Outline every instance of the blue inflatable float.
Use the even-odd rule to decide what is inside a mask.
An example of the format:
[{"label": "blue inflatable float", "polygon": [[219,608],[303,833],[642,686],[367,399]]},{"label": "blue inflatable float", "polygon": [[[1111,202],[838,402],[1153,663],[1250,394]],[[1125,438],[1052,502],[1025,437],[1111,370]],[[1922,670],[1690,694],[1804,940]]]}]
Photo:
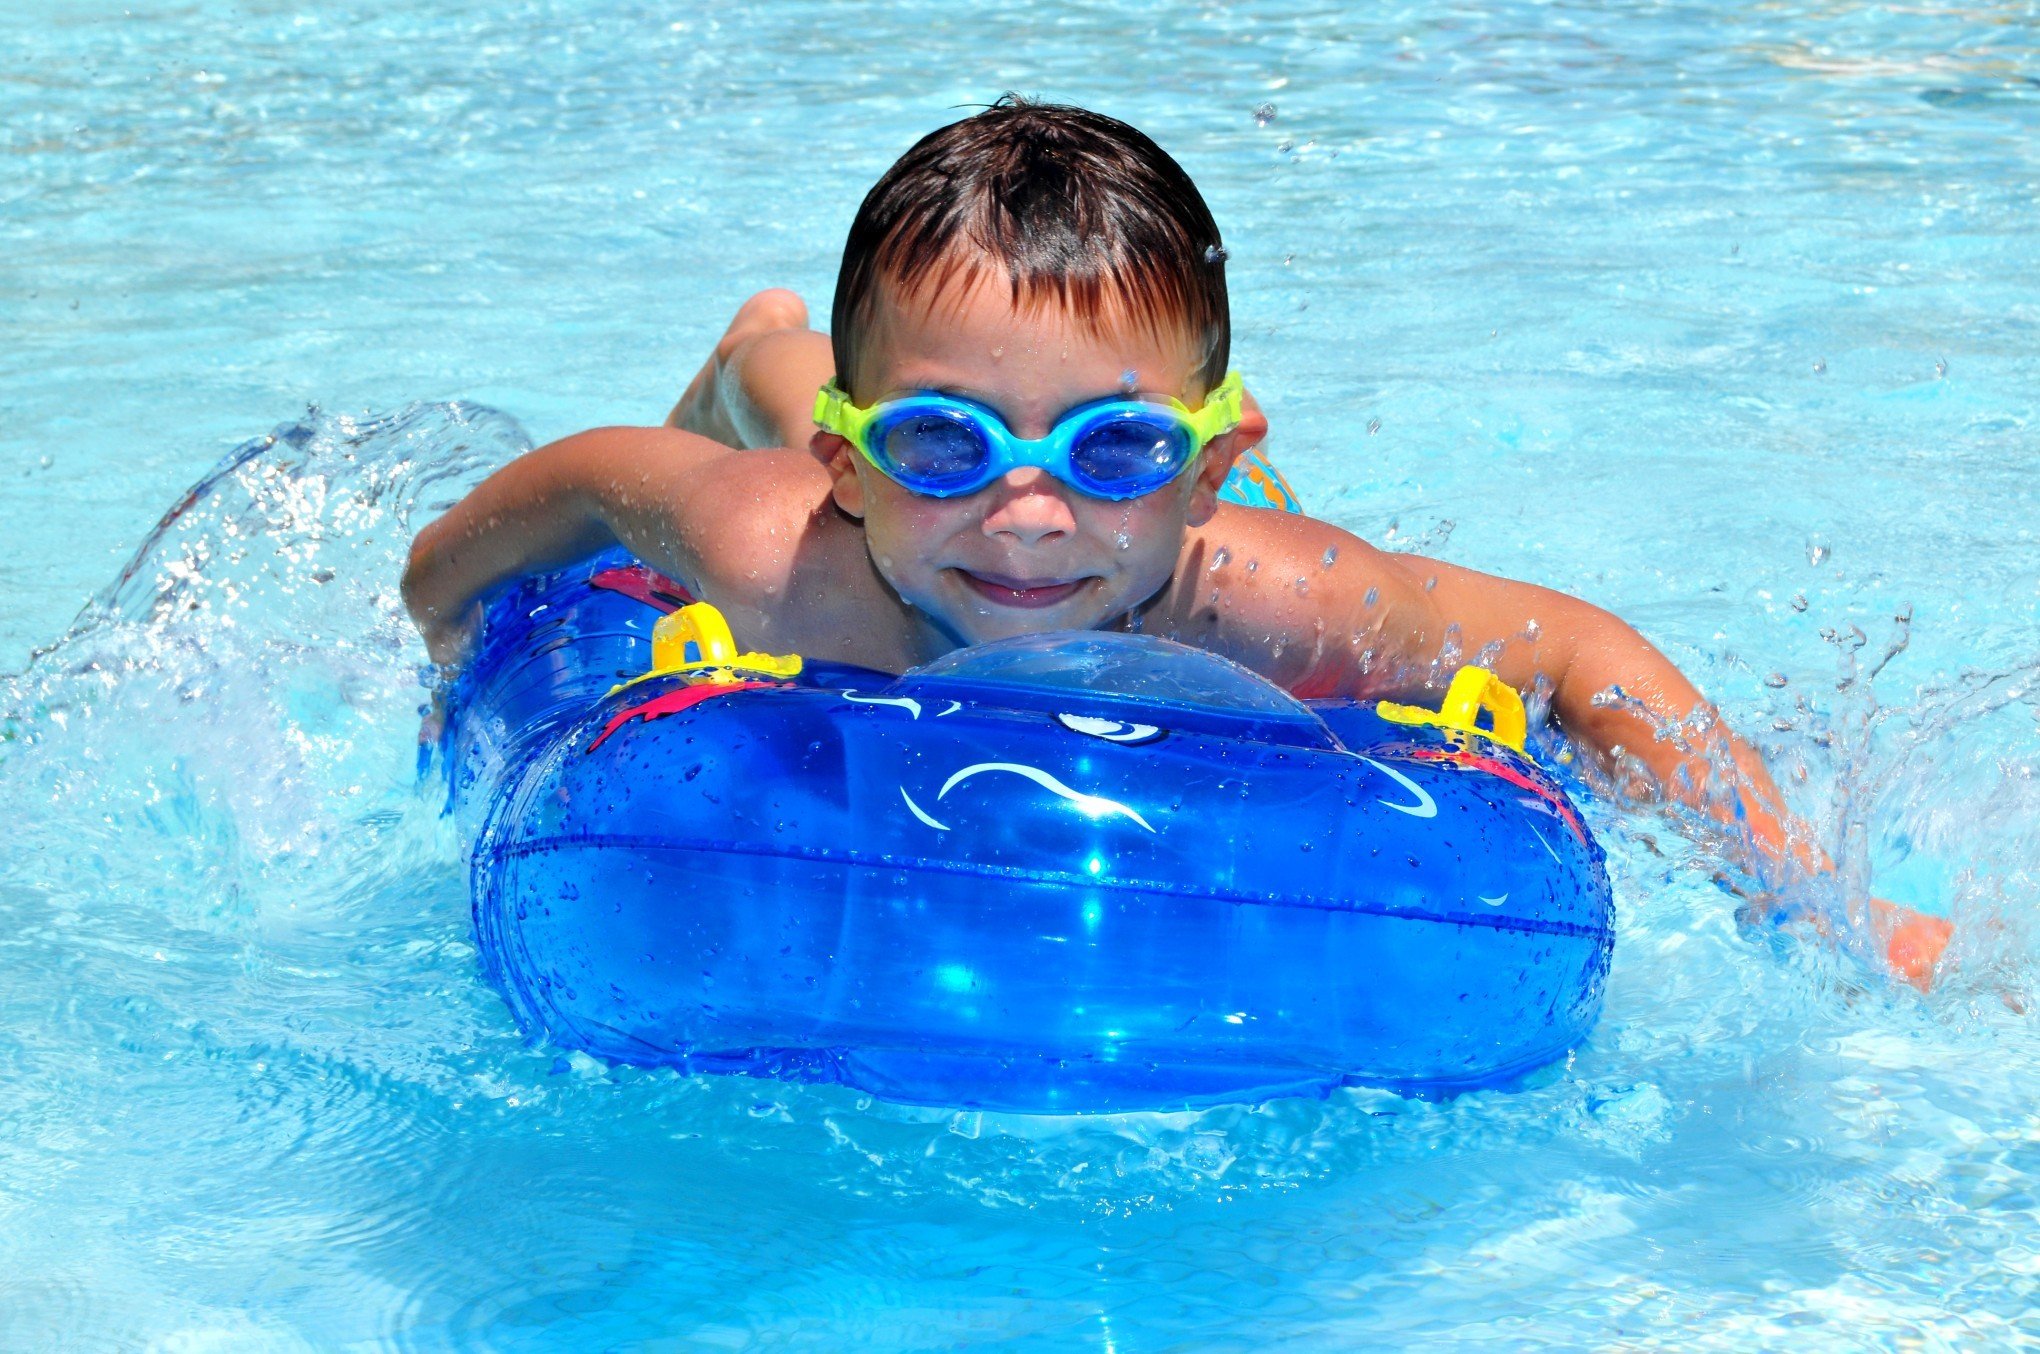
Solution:
[{"label": "blue inflatable float", "polygon": [[612,1061],[845,1083],[895,1101],[1044,1112],[1170,1109],[1367,1085],[1433,1095],[1508,1083],[1574,1048],[1597,1019],[1612,940],[1612,905],[1602,855],[1560,787],[1521,751],[1524,715],[1515,693],[1477,668],[1462,670],[1442,711],[1296,698],[1212,653],[1138,635],[1074,632],[967,648],[905,675],[739,652],[718,615],[626,557],[612,556],[518,583],[489,606],[478,656],[452,694],[446,747],[456,807],[473,831],[472,899],[483,964],[529,1034]]}]

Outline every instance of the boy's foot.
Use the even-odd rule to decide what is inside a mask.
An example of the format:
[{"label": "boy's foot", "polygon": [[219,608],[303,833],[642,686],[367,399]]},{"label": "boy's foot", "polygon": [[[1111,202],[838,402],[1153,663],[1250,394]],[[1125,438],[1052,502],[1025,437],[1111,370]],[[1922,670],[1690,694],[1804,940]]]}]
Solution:
[{"label": "boy's foot", "polygon": [[739,349],[751,340],[782,329],[807,330],[809,317],[806,305],[794,291],[774,287],[755,294],[740,306],[710,357],[690,383],[665,422],[667,426],[694,432],[731,446],[741,446],[745,442],[723,396],[721,378]]}]

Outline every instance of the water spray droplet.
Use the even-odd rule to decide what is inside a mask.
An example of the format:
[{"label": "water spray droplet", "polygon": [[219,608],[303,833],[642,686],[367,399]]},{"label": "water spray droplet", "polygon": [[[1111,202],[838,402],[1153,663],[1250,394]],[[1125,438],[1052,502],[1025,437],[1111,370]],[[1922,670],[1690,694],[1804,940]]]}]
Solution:
[{"label": "water spray droplet", "polygon": [[1253,110],[1253,116],[1257,125],[1264,127],[1274,121],[1277,115],[1276,106],[1271,102],[1263,102]]},{"label": "water spray droplet", "polygon": [[1366,430],[1368,435],[1372,436],[1378,434],[1381,426],[1381,421],[1379,417],[1375,417],[1369,420]]},{"label": "water spray droplet", "polygon": [[1815,374],[1824,374],[1827,370],[1827,364],[1825,359],[1816,359],[1813,364],[1812,369]]},{"label": "water spray droplet", "polygon": [[1221,264],[1229,257],[1229,253],[1222,245],[1209,245],[1204,252],[1204,259],[1207,264]]}]

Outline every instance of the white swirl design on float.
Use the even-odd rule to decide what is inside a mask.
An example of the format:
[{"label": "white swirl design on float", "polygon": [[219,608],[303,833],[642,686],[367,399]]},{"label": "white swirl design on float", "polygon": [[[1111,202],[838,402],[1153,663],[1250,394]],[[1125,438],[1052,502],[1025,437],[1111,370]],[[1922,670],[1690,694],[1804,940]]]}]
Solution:
[{"label": "white swirl design on float", "polygon": [[950,776],[936,796],[940,801],[953,789],[974,776],[990,772],[1002,772],[1019,775],[1034,782],[1058,796],[1076,805],[1081,811],[1093,817],[1115,815],[1127,817],[1152,833],[1156,830],[1136,810],[1115,800],[1074,790],[1047,772],[1035,767],[1015,763],[989,762],[970,765]]},{"label": "white swirl design on float", "polygon": [[1551,845],[1533,825],[1525,823],[1525,825],[1531,833],[1537,839],[1554,861],[1562,866],[1563,862]]},{"label": "white swirl design on float", "polygon": [[920,808],[908,793],[905,787],[900,786],[900,795],[912,814],[922,823],[938,831],[949,831],[948,825],[933,818]]},{"label": "white swirl design on float", "polygon": [[956,700],[951,700],[946,708],[938,713],[934,718],[942,718],[953,714],[963,708],[963,702]]},{"label": "white swirl design on float", "polygon": [[1400,772],[1371,758],[1362,756],[1360,759],[1389,777],[1418,797],[1418,802],[1414,804],[1401,804],[1383,800],[1377,801],[1385,807],[1419,818],[1434,818],[1437,813],[1437,807],[1434,800],[1424,788]]},{"label": "white swirl design on float", "polygon": [[1509,894],[1505,892],[1498,896],[1476,895],[1481,902],[1491,907],[1499,907],[1506,904]]},{"label": "white swirl design on float", "polygon": [[861,704],[896,706],[907,709],[913,718],[918,719],[921,712],[921,707],[918,701],[911,698],[891,698],[879,696],[863,696],[851,690],[845,690],[840,693],[845,700]]},{"label": "white swirl design on float", "polygon": [[1145,741],[1159,734],[1159,726],[1064,713],[1055,716],[1061,725],[1069,730],[1106,741],[1131,744]]}]

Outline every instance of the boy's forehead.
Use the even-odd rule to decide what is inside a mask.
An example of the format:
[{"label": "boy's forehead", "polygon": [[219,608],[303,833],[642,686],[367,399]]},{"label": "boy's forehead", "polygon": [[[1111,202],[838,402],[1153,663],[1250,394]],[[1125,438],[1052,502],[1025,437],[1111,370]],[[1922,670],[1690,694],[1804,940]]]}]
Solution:
[{"label": "boy's forehead", "polygon": [[905,290],[886,280],[874,289],[872,311],[856,346],[860,371],[851,374],[860,398],[875,398],[899,388],[955,384],[930,377],[945,372],[1003,384],[1051,382],[1114,388],[1127,385],[1149,392],[1189,394],[1203,361],[1202,344],[1184,323],[1157,322],[1135,312],[1119,294],[1105,293],[1093,306],[1072,295],[1018,295],[1002,270],[989,266],[953,269]]}]

